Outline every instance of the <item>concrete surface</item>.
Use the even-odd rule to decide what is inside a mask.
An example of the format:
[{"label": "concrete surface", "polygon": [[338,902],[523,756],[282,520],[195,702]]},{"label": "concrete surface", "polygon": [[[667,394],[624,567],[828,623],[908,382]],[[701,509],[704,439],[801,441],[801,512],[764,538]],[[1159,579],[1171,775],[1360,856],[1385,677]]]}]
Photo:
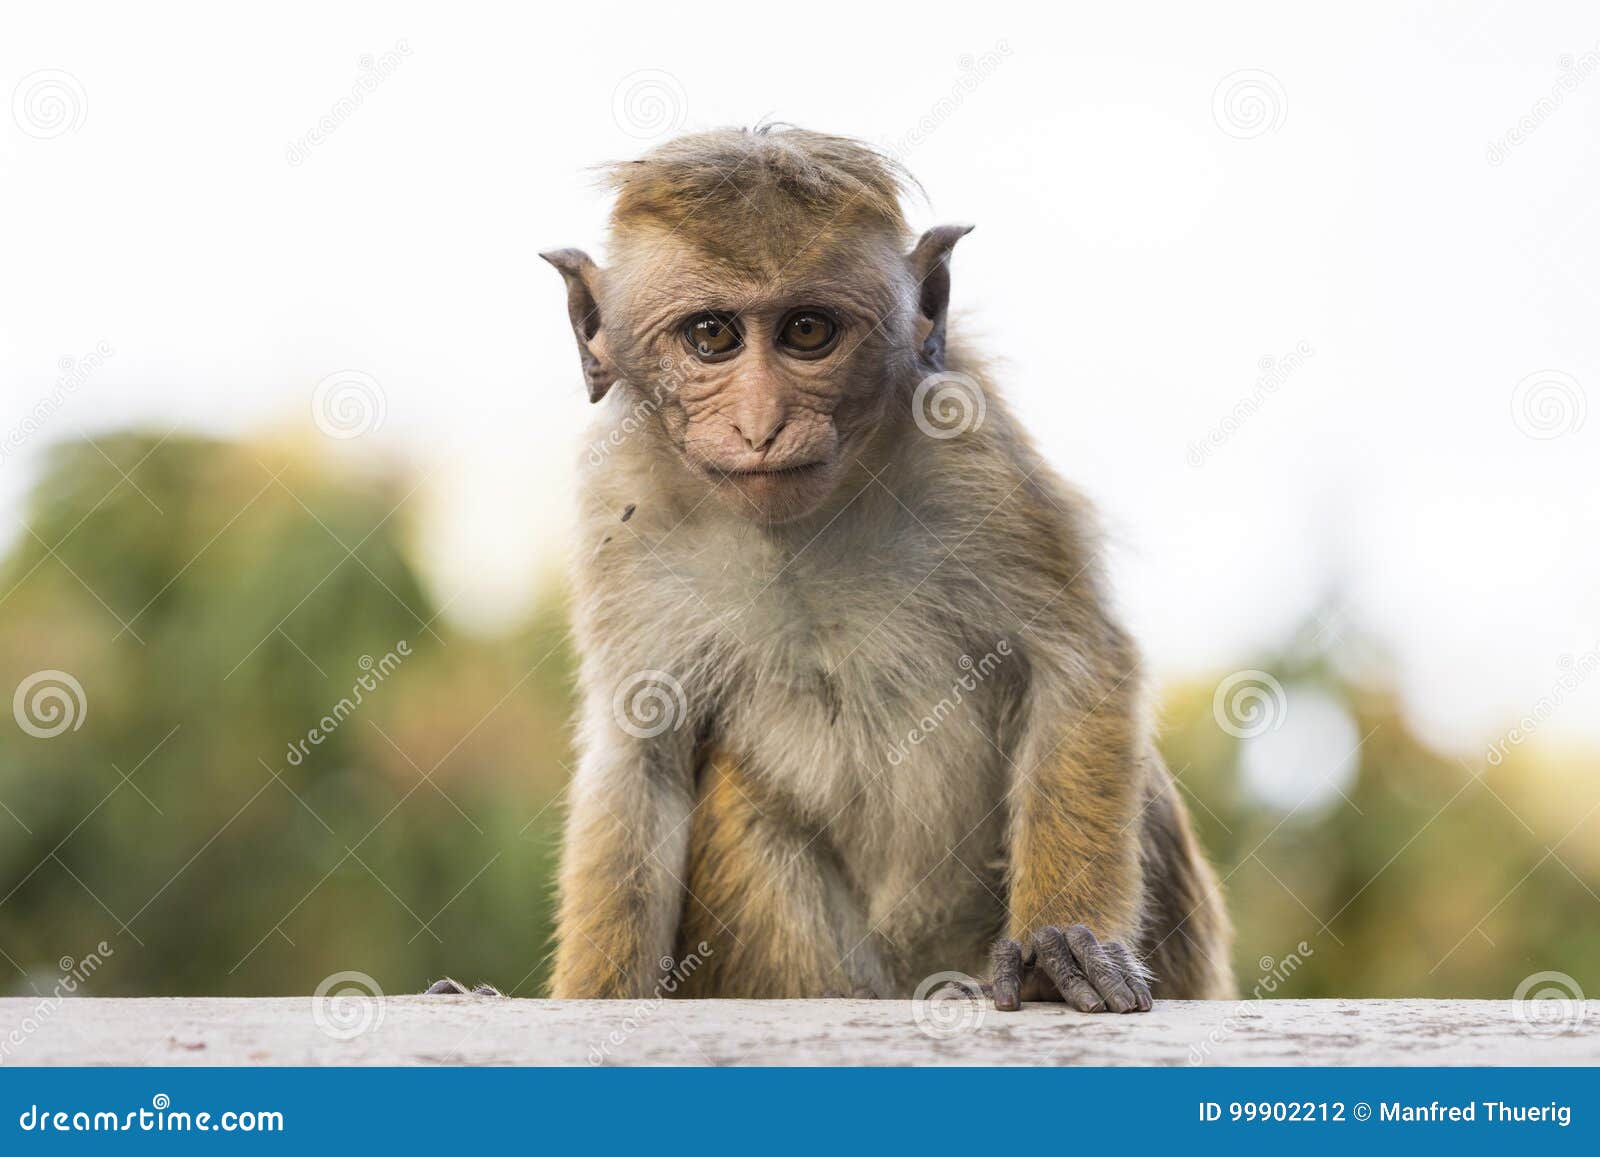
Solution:
[{"label": "concrete surface", "polygon": [[546,1000],[410,996],[348,999],[0,999],[0,1068],[23,1065],[997,1065],[1425,1065],[1600,1065],[1600,1000],[1533,1009],[1544,1001],[1332,1001],[1160,1002],[1149,1015],[1081,1015],[1057,1005],[1031,1005],[1007,1015],[964,1001],[738,1001],[559,1002]]}]

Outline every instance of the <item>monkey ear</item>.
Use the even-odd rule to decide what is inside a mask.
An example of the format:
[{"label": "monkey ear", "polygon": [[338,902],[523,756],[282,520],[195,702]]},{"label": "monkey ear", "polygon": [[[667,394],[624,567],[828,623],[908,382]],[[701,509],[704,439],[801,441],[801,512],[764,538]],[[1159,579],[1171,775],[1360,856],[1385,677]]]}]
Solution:
[{"label": "monkey ear", "polygon": [[600,270],[586,253],[573,247],[540,253],[541,257],[555,267],[562,275],[566,284],[568,313],[577,342],[591,402],[599,402],[618,377],[607,356],[605,336],[602,332],[602,320],[596,299]]},{"label": "monkey ear", "polygon": [[922,235],[908,258],[911,273],[918,286],[920,354],[934,369],[942,369],[944,365],[946,319],[950,289],[949,256],[956,242],[973,230],[973,225],[944,225],[930,229]]}]

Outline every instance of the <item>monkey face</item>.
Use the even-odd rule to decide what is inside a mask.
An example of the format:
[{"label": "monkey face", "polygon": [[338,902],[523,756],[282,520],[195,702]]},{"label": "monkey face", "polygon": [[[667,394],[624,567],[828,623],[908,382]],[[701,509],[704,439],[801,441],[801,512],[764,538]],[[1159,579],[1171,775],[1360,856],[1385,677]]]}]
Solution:
[{"label": "monkey face", "polygon": [[612,264],[603,271],[578,249],[545,253],[566,280],[568,311],[593,402],[619,382],[666,445],[666,455],[734,512],[762,523],[785,523],[819,511],[861,461],[877,432],[909,423],[909,401],[917,381],[943,368],[949,252],[969,226],[939,226],[924,233],[913,249],[897,197],[909,178],[892,162],[855,142],[797,130],[719,130],[670,142],[611,173],[619,194],[612,218]]},{"label": "monkey face", "polygon": [[767,524],[800,519],[827,503],[881,421],[915,334],[909,317],[915,295],[902,252],[885,238],[856,238],[752,261],[747,254],[733,259],[675,239],[619,248],[618,261],[605,271],[600,310],[605,357],[630,392],[652,400],[655,422],[684,469],[714,491],[715,499],[736,514]]},{"label": "monkey face", "polygon": [[676,376],[661,408],[662,426],[685,466],[715,488],[717,498],[736,512],[759,521],[777,523],[803,517],[827,501],[881,415],[890,375],[885,356],[892,344],[882,335],[882,314],[821,278],[779,286],[745,285],[731,295],[725,279],[706,309],[693,299],[649,344]]},{"label": "monkey face", "polygon": [[688,467],[702,475],[733,508],[763,521],[783,522],[811,511],[831,494],[841,472],[843,446],[836,415],[849,396],[847,332],[856,328],[824,305],[803,305],[788,309],[757,306],[730,313],[696,313],[679,324],[684,374],[666,414],[666,427]]}]

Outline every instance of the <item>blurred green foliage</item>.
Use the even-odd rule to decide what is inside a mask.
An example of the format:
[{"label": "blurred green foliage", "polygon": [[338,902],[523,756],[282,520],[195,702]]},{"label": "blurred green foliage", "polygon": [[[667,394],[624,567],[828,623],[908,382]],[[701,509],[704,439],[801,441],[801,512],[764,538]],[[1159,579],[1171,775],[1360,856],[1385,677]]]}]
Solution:
[{"label": "blurred green foliage", "polygon": [[[305,994],[333,972],[362,970],[389,992],[417,991],[444,973],[534,995],[545,979],[561,791],[567,779],[573,661],[558,600],[506,638],[479,638],[451,629],[414,568],[405,519],[413,478],[333,471],[300,446],[130,434],[55,448],[26,514],[27,529],[0,569],[0,684],[8,691],[41,669],[70,672],[85,692],[80,725],[48,739],[0,726],[0,951],[0,992],[48,990],[65,958],[80,959],[104,939],[115,952],[90,985],[97,994]],[[1355,778],[1331,804],[1287,815],[1249,796],[1237,771],[1240,742],[1215,724],[1211,682],[1169,689],[1164,747],[1228,890],[1239,935],[1235,962],[1246,994],[1292,955],[1296,968],[1270,985],[1275,996],[1507,996],[1530,972],[1559,969],[1600,994],[1600,789],[1590,752],[1542,761],[1520,747],[1500,767],[1473,766],[1428,749],[1410,730],[1393,691],[1344,671],[1336,649],[1295,640],[1257,663],[1295,684],[1319,684],[1345,705],[1365,737]]]}]

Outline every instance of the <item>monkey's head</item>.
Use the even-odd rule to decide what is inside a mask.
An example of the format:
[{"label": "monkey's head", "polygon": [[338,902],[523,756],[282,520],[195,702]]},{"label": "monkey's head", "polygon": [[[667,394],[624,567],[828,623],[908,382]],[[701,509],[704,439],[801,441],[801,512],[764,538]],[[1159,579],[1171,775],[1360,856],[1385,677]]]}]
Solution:
[{"label": "monkey's head", "polygon": [[592,402],[616,386],[635,395],[655,434],[666,439],[684,468],[714,488],[718,498],[752,519],[773,524],[799,518],[823,505],[875,433],[909,416],[909,395],[918,380],[943,368],[950,250],[970,226],[935,227],[913,245],[899,203],[909,179],[895,163],[858,142],[795,129],[721,130],[682,137],[607,172],[617,197],[611,220],[610,265],[602,270],[582,250],[566,249],[543,254],[566,278],[568,306]]}]

